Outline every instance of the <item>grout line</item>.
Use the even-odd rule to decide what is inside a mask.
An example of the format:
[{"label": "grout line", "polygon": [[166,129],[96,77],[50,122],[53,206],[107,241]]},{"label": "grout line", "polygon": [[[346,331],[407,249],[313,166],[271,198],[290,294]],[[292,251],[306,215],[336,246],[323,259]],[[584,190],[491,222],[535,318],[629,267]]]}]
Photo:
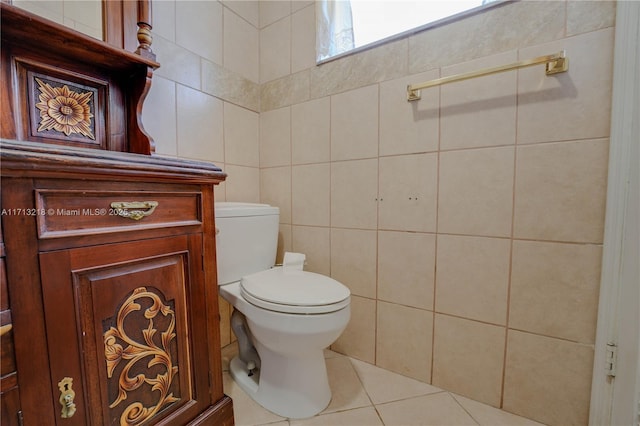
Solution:
[{"label": "grout line", "polygon": [[374,328],[374,342],[373,364],[377,365],[378,345],[378,314],[379,292],[379,287],[380,283],[379,276],[380,234],[380,200],[382,196],[380,184],[380,129],[381,115],[380,88],[380,83],[377,83],[377,139],[377,155],[376,159],[377,163],[376,202],[375,206],[376,210],[376,225],[375,230],[376,234],[375,279],[375,304],[374,313],[375,317]]},{"label": "grout line", "polygon": [[518,91],[520,75],[519,69],[515,75],[515,90],[516,94],[515,105],[516,112],[515,117],[513,165],[512,193],[510,239],[509,260],[507,286],[507,290],[505,328],[503,353],[501,385],[499,407],[502,408],[504,404],[506,377],[508,347],[509,327],[512,279],[515,224],[516,190],[517,162],[518,146],[517,148],[518,134],[518,122],[519,104]]},{"label": "grout line", "polygon": [[[439,219],[440,185],[441,169],[440,165],[441,155],[441,146],[442,124],[441,118],[442,112],[442,92],[441,87],[438,87],[438,139],[436,155],[436,194],[435,217],[435,227],[434,258],[432,308],[431,347],[431,355],[430,376],[429,383],[433,383],[435,359],[435,330],[436,316],[435,312],[436,308],[437,292],[437,269],[439,232],[438,234]],[[438,74],[439,78],[442,74],[442,68],[438,68]]]},{"label": "grout line", "polygon": [[451,397],[460,408],[469,415],[474,422],[479,426],[482,426],[481,422],[474,417],[471,412],[466,409],[458,400],[453,392],[448,392]]}]

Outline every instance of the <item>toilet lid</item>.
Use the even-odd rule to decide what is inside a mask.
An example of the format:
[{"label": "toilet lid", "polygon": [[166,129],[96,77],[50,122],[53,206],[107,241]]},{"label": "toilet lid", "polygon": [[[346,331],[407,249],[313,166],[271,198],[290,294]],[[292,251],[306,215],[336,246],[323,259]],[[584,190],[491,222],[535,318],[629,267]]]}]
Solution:
[{"label": "toilet lid", "polygon": [[323,275],[305,271],[291,270],[285,270],[281,267],[270,269],[243,277],[240,284],[242,296],[248,301],[253,304],[273,311],[289,313],[302,313],[307,314],[332,312],[341,309],[349,304],[350,290],[339,282]]}]

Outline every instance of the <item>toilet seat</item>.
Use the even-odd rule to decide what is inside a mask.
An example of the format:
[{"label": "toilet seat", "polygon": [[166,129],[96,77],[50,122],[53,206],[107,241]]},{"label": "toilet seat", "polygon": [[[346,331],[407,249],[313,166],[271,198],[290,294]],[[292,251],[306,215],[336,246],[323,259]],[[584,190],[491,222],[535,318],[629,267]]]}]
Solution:
[{"label": "toilet seat", "polygon": [[259,307],[273,311],[285,313],[304,314],[318,314],[334,312],[348,306],[350,301],[350,292],[348,288],[339,282],[323,275],[305,271],[295,270],[288,270],[281,267],[271,269],[245,276],[241,279],[240,286],[242,296],[249,302]]}]

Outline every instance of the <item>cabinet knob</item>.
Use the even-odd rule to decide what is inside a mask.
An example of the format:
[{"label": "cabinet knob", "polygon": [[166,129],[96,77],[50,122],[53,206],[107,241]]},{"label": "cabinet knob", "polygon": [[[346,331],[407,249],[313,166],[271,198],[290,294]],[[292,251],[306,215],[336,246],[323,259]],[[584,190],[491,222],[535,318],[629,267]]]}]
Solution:
[{"label": "cabinet knob", "polygon": [[[112,202],[110,205],[114,212],[119,216],[135,220],[139,220],[152,214],[159,203],[156,201],[144,201],[140,202]],[[147,209],[145,210],[139,210],[141,209]]]}]

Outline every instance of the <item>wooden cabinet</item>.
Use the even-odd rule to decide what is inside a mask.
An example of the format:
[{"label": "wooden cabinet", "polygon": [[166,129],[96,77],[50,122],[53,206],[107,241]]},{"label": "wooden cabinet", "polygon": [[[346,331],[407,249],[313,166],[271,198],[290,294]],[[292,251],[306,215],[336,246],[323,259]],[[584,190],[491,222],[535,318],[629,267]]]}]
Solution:
[{"label": "wooden cabinet", "polygon": [[[175,425],[198,424],[234,424],[231,400],[223,394],[220,352],[218,298],[216,277],[213,205],[213,188],[225,175],[213,164],[69,147],[52,148],[43,144],[6,141],[1,141],[2,169],[1,211],[15,363],[14,375],[24,424],[75,425],[137,424],[147,418],[149,424]],[[18,419],[9,395],[3,395],[3,417]],[[61,404],[67,394],[72,394],[66,405]]]},{"label": "wooden cabinet", "polygon": [[[2,425],[233,425],[232,400],[223,394],[222,381],[213,206],[214,186],[225,179],[225,174],[211,163],[155,157],[153,141],[141,125],[142,105],[150,87],[153,70],[159,66],[151,49],[150,1],[106,1],[108,44],[0,1],[1,34],[0,99],[1,222],[0,243],[0,323],[2,350],[0,357],[0,412]],[[132,34],[137,34],[138,46],[135,53],[120,48],[130,44]]]}]

